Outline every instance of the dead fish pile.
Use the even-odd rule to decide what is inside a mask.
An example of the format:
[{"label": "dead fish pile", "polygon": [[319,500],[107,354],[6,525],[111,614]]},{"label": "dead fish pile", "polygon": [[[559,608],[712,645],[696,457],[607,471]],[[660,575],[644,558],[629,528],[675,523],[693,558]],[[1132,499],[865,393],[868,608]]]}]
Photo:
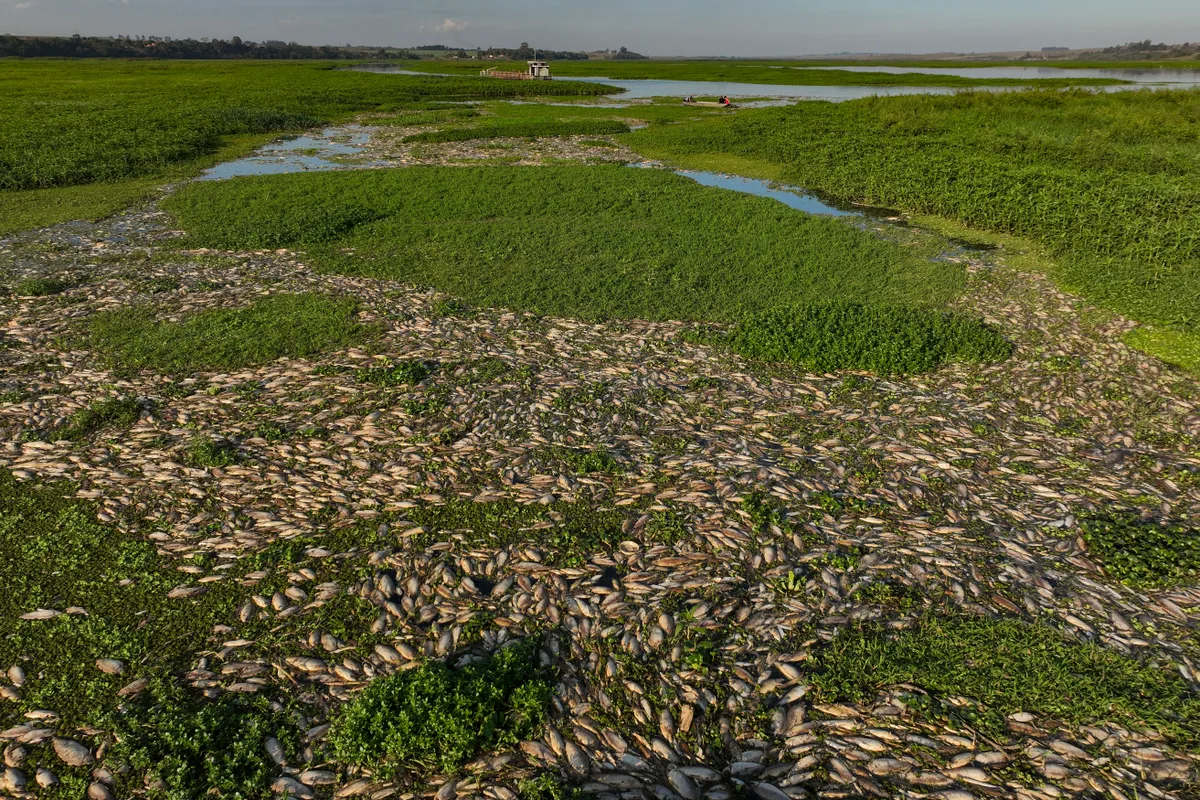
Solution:
[{"label": "dead fish pile", "polygon": [[[313,549],[286,574],[287,589],[255,594],[267,572],[241,576],[249,596],[186,677],[210,695],[276,688],[314,692],[329,715],[371,679],[435,657],[459,664],[549,624],[562,633],[546,646],[560,673],[551,725],[540,739],[429,789],[427,796],[511,798],[516,779],[553,764],[594,796],[659,798],[927,796],[945,797],[1169,797],[1195,779],[1195,764],[1154,732],[1111,725],[1066,729],[1028,714],[1012,715],[1004,743],[964,723],[949,731],[911,712],[912,686],[891,689],[869,703],[831,706],[812,702],[803,667],[813,649],[851,621],[880,619],[899,628],[936,603],[972,614],[1049,621],[1075,638],[1166,661],[1196,685],[1194,632],[1200,589],[1135,591],[1107,577],[1078,534],[1079,516],[1129,498],[1176,519],[1200,513],[1200,403],[1196,383],[1119,343],[1128,322],[1086,314],[1047,281],[977,259],[962,307],[982,315],[1019,346],[1011,361],[908,378],[808,374],[756,366],[683,340],[681,324],[636,322],[593,324],[481,310],[449,317],[437,310],[440,296],[387,282],[316,274],[293,252],[147,254],[173,235],[153,206],[102,224],[76,224],[0,241],[0,267],[10,277],[79,275],[66,299],[5,298],[0,306],[5,346],[0,352],[0,465],[24,481],[71,480],[113,526],[141,519],[182,577],[170,596],[186,603],[228,576],[230,564],[280,541],[353,525],[382,526],[394,545],[370,552]],[[229,374],[116,375],[65,335],[97,311],[148,301],[161,304],[164,318],[248,304],[264,291],[350,294],[385,332],[377,343],[310,361],[282,361]],[[238,635],[238,626],[263,618],[286,626],[345,594],[370,603],[383,644],[366,647],[318,629],[297,633],[288,658]],[[104,737],[93,747],[56,728],[50,712],[7,731],[3,792],[33,792],[58,780],[47,767],[27,775],[24,751],[47,746],[65,761],[101,758]],[[544,509],[545,518],[514,537],[422,524],[417,512],[462,503],[507,503]],[[335,785],[338,796],[398,797],[414,788],[318,767],[281,771],[275,791],[306,798]],[[150,401],[133,427],[77,442],[55,438],[71,415],[115,393]],[[618,521],[610,539],[551,548],[544,539],[570,507],[604,510]],[[411,360],[431,365],[430,377],[410,387],[381,389],[361,377],[368,369]],[[235,464],[198,466],[188,456],[197,438],[219,436],[237,449]],[[898,614],[871,601],[870,586],[892,585],[915,598],[914,610]],[[82,609],[29,609],[30,625]],[[572,457],[603,453],[602,468],[582,472]],[[353,582],[334,578],[335,564],[362,566]],[[22,684],[10,672],[2,697],[21,698]],[[270,409],[270,431],[245,408]],[[122,674],[126,665],[102,658],[106,674]]]}]

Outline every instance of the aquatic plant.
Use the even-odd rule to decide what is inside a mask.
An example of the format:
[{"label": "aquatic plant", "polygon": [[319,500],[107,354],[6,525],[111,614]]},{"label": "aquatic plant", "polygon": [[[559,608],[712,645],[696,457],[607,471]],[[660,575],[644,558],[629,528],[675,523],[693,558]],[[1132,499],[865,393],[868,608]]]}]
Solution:
[{"label": "aquatic plant", "polygon": [[974,318],[926,308],[868,305],[852,302],[827,302],[775,308],[743,318],[728,338],[729,345],[742,356],[763,360],[794,363],[817,372],[851,368],[886,374],[926,372],[950,361],[975,362],[1001,361],[1010,355],[1013,347],[1001,335]]},{"label": "aquatic plant", "polygon": [[268,176],[189,185],[165,202],[197,245],[231,249],[306,246],[308,263],[324,271],[394,279],[434,288],[478,306],[504,307],[585,319],[627,318],[732,321],[783,304],[811,302],[824,298],[904,305],[944,303],[960,290],[965,276],[960,266],[930,261],[934,253],[888,241],[834,219],[810,216],[771,200],[708,187],[664,171],[608,167],[420,167],[398,170]]}]

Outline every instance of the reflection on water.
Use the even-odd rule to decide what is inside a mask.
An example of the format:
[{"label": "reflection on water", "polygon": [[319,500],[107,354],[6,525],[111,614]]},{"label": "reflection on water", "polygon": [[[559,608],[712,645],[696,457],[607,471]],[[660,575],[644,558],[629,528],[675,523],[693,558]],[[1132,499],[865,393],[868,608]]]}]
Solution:
[{"label": "reflection on water", "polygon": [[309,171],[323,171],[354,168],[363,168],[364,164],[343,164],[329,159],[361,153],[370,136],[369,132],[357,125],[326,129],[319,135],[313,134],[267,145],[248,157],[218,165],[206,171],[198,180],[220,180],[239,176],[279,174]]},{"label": "reflection on water", "polygon": [[677,174],[687,177],[702,185],[716,187],[776,200],[792,208],[811,214],[833,216],[859,216],[858,212],[847,211],[829,205],[813,195],[798,187],[786,187],[766,181],[709,172],[693,171],[678,171]]}]

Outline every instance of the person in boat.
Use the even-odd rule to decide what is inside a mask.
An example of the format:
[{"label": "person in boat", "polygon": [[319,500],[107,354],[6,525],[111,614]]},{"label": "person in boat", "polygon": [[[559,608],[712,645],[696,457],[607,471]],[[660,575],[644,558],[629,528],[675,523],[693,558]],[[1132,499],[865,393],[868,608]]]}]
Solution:
[{"label": "person in boat", "polygon": [[730,98],[727,96],[722,96],[719,101],[721,105],[726,106],[731,104]]},{"label": "person in boat", "polygon": [[693,95],[689,95],[684,98],[684,102],[687,103],[691,103],[695,102]]}]

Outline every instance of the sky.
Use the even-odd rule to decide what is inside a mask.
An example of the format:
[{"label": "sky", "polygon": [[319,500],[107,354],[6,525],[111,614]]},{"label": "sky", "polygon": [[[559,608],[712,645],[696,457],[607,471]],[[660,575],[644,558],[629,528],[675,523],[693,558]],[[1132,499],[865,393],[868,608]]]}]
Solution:
[{"label": "sky", "polygon": [[0,33],[63,35],[158,35],[199,38],[277,39],[308,44],[416,45],[441,44],[462,47],[515,47],[524,41],[551,50],[591,50],[623,47],[652,56],[689,55],[772,56],[850,52],[918,53],[1029,50],[1049,46],[1092,47],[1149,39],[1168,42],[1200,41],[1200,2],[1193,0],[822,0],[0,0]]}]

